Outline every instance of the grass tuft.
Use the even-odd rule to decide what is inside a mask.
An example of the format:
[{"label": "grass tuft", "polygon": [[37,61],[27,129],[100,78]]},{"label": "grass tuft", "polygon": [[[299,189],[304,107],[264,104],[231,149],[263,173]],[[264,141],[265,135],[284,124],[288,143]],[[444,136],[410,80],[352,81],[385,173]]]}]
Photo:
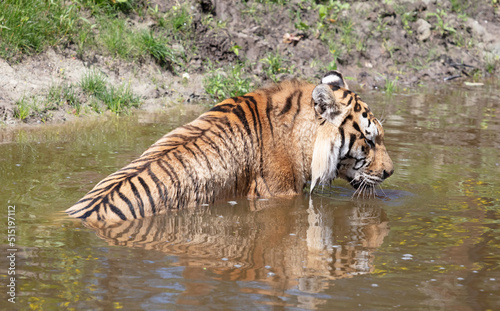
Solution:
[{"label": "grass tuft", "polygon": [[23,97],[17,102],[16,103],[17,106],[14,111],[14,117],[15,117],[21,120],[24,120],[30,115],[31,111],[30,105],[25,97]]},{"label": "grass tuft", "polygon": [[251,79],[245,76],[243,64],[238,64],[224,70],[219,69],[209,72],[203,82],[205,90],[213,99],[220,100],[234,96],[238,96],[243,95],[251,91],[253,84]]}]

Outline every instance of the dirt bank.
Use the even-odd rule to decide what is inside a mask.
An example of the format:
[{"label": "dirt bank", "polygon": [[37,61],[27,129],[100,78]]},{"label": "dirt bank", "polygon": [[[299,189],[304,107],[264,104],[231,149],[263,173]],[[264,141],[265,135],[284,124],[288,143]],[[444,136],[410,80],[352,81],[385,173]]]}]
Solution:
[{"label": "dirt bank", "polygon": [[[207,79],[216,73],[226,72],[235,66],[242,73],[220,83],[240,83],[234,79],[243,79],[252,88],[280,79],[293,76],[315,81],[327,70],[336,68],[344,73],[356,89],[378,89],[386,91],[428,83],[478,79],[498,75],[500,67],[500,31],[499,4],[494,1],[406,1],[273,1],[192,0],[166,4],[163,0],[137,1],[142,13],[133,10],[119,15],[133,29],[149,29],[153,32],[160,27],[158,16],[169,14],[175,5],[183,5],[190,14],[190,26],[193,48],[189,49],[173,42],[171,48],[183,51],[182,65],[146,58],[138,60],[125,60],[95,48],[80,53],[74,42],[52,47],[39,54],[18,58],[14,61],[0,60],[0,123],[6,125],[60,122],[80,116],[103,113],[103,109],[92,105],[93,97],[85,94],[81,88],[82,77],[91,70],[97,70],[103,74],[110,85],[125,85],[137,97],[140,109],[156,110],[174,103],[188,103],[214,99],[207,92]],[[57,104],[52,104],[50,94],[58,87],[67,95],[57,97]]]}]

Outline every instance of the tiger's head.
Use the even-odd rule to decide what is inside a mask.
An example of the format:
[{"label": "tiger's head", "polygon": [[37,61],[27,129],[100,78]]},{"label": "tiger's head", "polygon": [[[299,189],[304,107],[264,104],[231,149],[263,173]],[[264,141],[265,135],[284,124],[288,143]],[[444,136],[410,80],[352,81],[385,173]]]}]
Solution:
[{"label": "tiger's head", "polygon": [[311,169],[312,176],[311,191],[319,184],[327,184],[337,177],[347,180],[356,190],[355,194],[374,195],[376,186],[393,174],[393,164],[384,145],[384,131],[381,124],[372,113],[367,104],[362,101],[357,94],[350,91],[342,75],[336,71],[331,71],[323,77],[320,84],[313,90],[312,97],[317,117],[320,124],[315,138]]}]

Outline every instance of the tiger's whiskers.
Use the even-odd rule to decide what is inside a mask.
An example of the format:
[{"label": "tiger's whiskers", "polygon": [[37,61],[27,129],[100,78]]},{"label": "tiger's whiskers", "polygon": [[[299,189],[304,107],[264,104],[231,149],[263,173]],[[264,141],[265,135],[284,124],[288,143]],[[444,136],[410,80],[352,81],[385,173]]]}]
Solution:
[{"label": "tiger's whiskers", "polygon": [[352,186],[354,182],[355,183],[359,183],[359,184],[352,196],[352,199],[357,198],[357,199],[362,198],[375,198],[376,196],[376,190],[375,186],[378,185],[380,186],[380,183],[365,176],[361,176],[361,183],[357,180],[353,180],[350,182]]}]

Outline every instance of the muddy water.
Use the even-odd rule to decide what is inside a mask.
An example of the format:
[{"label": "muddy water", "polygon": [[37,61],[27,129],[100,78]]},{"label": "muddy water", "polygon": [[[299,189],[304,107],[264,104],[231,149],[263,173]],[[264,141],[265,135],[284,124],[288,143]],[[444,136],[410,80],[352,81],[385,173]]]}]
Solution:
[{"label": "muddy water", "polygon": [[7,239],[2,242],[0,269],[2,288],[0,309],[42,309],[145,310],[269,310],[273,309],[350,310],[424,309],[433,310],[500,310],[500,84],[494,83],[479,87],[454,86],[429,91],[417,90],[391,96],[373,92],[360,94],[384,123],[387,147],[394,161],[396,172],[383,186],[378,199],[352,200],[353,190],[341,180],[315,195],[286,200],[249,200],[235,197],[204,210],[186,210],[153,218],[124,223],[113,228],[93,229],[69,219],[61,212],[81,197],[102,178],[128,163],[164,133],[196,117],[206,107],[198,106],[175,107],[164,114],[144,114],[28,129],[1,132],[0,157],[2,233],[6,238],[8,205],[15,206],[15,248],[16,304],[8,303],[6,293],[9,263]]}]

